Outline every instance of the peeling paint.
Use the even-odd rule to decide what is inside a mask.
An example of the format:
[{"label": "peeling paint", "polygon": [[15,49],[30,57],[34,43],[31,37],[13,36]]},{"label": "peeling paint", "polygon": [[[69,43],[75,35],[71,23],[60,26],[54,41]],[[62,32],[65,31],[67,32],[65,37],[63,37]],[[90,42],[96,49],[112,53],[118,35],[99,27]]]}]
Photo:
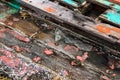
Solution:
[{"label": "peeling paint", "polygon": [[104,14],[100,15],[105,19],[106,19],[112,23],[119,25],[120,25],[120,14],[117,12],[113,10],[107,10]]}]

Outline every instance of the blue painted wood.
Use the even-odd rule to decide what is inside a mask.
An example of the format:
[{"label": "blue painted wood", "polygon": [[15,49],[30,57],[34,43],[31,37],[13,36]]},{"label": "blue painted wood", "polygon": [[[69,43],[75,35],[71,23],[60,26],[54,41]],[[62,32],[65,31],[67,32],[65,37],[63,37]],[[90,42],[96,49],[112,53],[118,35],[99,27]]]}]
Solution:
[{"label": "blue painted wood", "polygon": [[106,19],[111,22],[115,24],[120,25],[120,15],[119,11],[117,12],[118,11],[108,10],[103,14],[101,16],[105,19]]},{"label": "blue painted wood", "polygon": [[78,3],[76,1],[72,0],[60,0],[72,6],[76,7],[80,6],[77,4],[83,3],[85,0],[78,0]]},{"label": "blue painted wood", "polygon": [[107,0],[94,0],[97,2],[105,5],[112,8],[117,10],[120,11],[120,5],[114,3]]},{"label": "blue painted wood", "polygon": [[78,5],[75,1],[71,0],[61,0],[64,2],[72,6],[77,7],[78,7]]}]

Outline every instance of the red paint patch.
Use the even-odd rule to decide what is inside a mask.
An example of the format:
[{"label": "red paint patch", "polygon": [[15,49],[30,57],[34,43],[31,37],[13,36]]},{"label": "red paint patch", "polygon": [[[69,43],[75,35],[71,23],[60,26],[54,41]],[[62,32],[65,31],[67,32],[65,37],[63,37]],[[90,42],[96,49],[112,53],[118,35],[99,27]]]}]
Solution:
[{"label": "red paint patch", "polygon": [[120,29],[115,27],[113,27],[112,30],[116,32],[120,33]]},{"label": "red paint patch", "polygon": [[[114,27],[110,27],[106,25],[97,25],[96,28],[99,32],[109,35],[108,34],[115,36],[119,38],[120,30],[119,28]],[[118,34],[115,34],[116,32]],[[115,33],[113,33],[114,31]]]},{"label": "red paint patch", "polygon": [[46,55],[50,55],[54,54],[53,50],[47,49],[47,47],[44,51],[44,52]]},{"label": "red paint patch", "polygon": [[104,25],[100,25],[96,26],[96,27],[98,31],[106,34],[110,33],[111,29],[112,28],[109,28]]},{"label": "red paint patch", "polygon": [[53,13],[57,11],[53,8],[51,7],[47,7],[44,9],[48,12]]}]

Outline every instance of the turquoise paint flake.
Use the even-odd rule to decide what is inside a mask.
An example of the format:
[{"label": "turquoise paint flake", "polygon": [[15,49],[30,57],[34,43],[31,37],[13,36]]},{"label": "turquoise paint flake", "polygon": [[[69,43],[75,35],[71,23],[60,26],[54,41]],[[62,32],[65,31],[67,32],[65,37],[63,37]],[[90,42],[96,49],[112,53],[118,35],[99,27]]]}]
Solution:
[{"label": "turquoise paint flake", "polygon": [[77,1],[71,0],[61,0],[64,2],[75,7],[78,7],[78,4],[82,4],[85,0],[75,0]]},{"label": "turquoise paint flake", "polygon": [[20,9],[20,3],[18,1],[20,0],[12,0],[9,2],[7,2],[8,5],[18,10]]},{"label": "turquoise paint flake", "polygon": [[81,3],[82,3],[86,0],[79,0],[80,2]]},{"label": "turquoise paint flake", "polygon": [[[20,0],[11,0],[8,2],[5,3],[10,7],[4,11],[0,8],[0,20],[5,18],[11,15],[12,14],[13,14],[17,13],[20,9],[20,3],[18,1]],[[1,2],[1,1],[0,0],[0,2]]]},{"label": "turquoise paint flake", "polygon": [[78,7],[78,5],[75,1],[71,0],[61,0],[64,2],[75,7]]},{"label": "turquoise paint flake", "polygon": [[104,14],[101,15],[107,18],[107,19],[113,23],[120,25],[120,14],[116,12],[110,11],[108,11]]},{"label": "turquoise paint flake", "polygon": [[7,16],[11,16],[10,15],[18,12],[18,10],[11,8],[10,8],[4,12],[0,12],[0,19],[6,18]]},{"label": "turquoise paint flake", "polygon": [[120,5],[113,3],[107,0],[94,0],[96,1],[107,6],[120,11]]},{"label": "turquoise paint flake", "polygon": [[5,12],[4,14],[0,14],[0,20],[6,17],[7,16],[8,16]]}]

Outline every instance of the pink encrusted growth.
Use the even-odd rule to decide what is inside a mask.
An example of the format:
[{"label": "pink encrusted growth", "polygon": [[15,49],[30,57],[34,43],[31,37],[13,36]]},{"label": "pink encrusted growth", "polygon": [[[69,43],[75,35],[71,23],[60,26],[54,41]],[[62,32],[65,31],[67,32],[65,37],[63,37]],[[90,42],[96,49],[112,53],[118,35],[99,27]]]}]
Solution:
[{"label": "pink encrusted growth", "polygon": [[79,48],[75,47],[76,46],[66,45],[64,48],[65,51],[71,51],[72,49],[76,51],[77,53],[79,50]]},{"label": "pink encrusted growth", "polygon": [[[17,57],[19,56],[15,53],[12,53],[12,52],[5,49],[0,48],[0,60],[1,64],[3,64],[11,70],[13,71],[9,72],[11,74],[15,74],[12,76],[16,76],[17,77],[18,75],[21,79],[19,80],[26,80],[27,77],[28,79],[28,75],[27,74],[31,75],[37,73],[41,70],[40,66],[38,66],[38,65],[34,63],[30,63],[29,61],[23,60],[25,59],[21,57]],[[35,56],[34,61],[38,62],[41,58],[40,57],[36,57]],[[17,80],[15,77],[12,78],[15,78],[14,80]]]},{"label": "pink encrusted growth", "polygon": [[22,35],[19,34],[13,31],[10,31],[9,33],[16,37],[16,38],[20,40],[28,43],[29,41],[30,43],[30,39],[22,36]]},{"label": "pink encrusted growth", "polygon": [[37,63],[38,62],[42,59],[39,57],[35,57],[34,56],[33,61]]},{"label": "pink encrusted growth", "polygon": [[14,48],[16,52],[21,52],[21,48],[20,47],[16,45],[17,46],[13,46],[13,48]]},{"label": "pink encrusted growth", "polygon": [[61,70],[60,73],[61,76],[68,76],[69,74],[68,70]]},{"label": "pink encrusted growth", "polygon": [[71,61],[71,65],[74,66],[78,65],[73,61]]},{"label": "pink encrusted growth", "polygon": [[1,38],[3,37],[3,33],[4,35],[6,31],[7,32],[15,37],[20,40],[28,43],[29,41],[30,43],[30,39],[21,35],[14,31],[9,29],[4,29],[6,28],[2,29],[1,28],[0,32],[2,35],[0,35],[0,39]]},{"label": "pink encrusted growth", "polygon": [[100,78],[102,78],[104,80],[111,80],[111,79],[104,75],[101,75]]},{"label": "pink encrusted growth", "polygon": [[113,64],[109,66],[110,68],[110,69],[114,70],[115,69],[115,65]]},{"label": "pink encrusted growth", "polygon": [[53,50],[49,49],[46,48],[44,51],[44,52],[46,55],[50,55],[54,54]]},{"label": "pink encrusted growth", "polygon": [[20,46],[16,45],[12,47],[16,52],[27,51],[27,52],[31,52],[28,48],[18,47]]},{"label": "pink encrusted growth", "polygon": [[83,63],[88,57],[88,52],[86,52],[81,56],[76,56],[76,59]]},{"label": "pink encrusted growth", "polygon": [[14,57],[14,53],[13,55],[10,51],[2,49],[3,48],[0,48],[0,52],[8,57]]}]

